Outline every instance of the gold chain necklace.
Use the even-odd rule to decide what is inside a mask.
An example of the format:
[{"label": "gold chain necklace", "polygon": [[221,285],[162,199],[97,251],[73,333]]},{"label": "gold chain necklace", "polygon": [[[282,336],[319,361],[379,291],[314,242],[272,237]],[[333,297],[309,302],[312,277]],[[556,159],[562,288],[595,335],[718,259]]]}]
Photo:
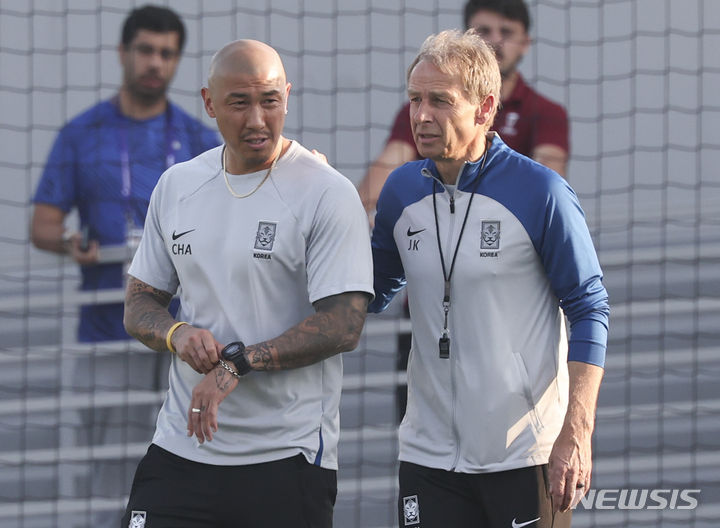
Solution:
[{"label": "gold chain necklace", "polygon": [[229,192],[236,198],[242,199],[250,196],[256,192],[265,182],[269,177],[273,169],[274,169],[282,151],[282,148],[279,154],[273,161],[260,183],[250,192],[246,194],[239,194],[235,192],[230,183],[227,175],[226,168],[226,149],[224,146],[223,150],[222,161],[222,167],[224,179],[226,185]]}]

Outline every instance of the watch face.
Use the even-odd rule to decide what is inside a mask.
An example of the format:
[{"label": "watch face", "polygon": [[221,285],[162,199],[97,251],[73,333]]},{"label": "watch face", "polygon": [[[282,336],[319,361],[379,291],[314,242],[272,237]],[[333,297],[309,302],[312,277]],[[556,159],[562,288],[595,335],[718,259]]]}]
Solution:
[{"label": "watch face", "polygon": [[221,352],[221,356],[225,359],[229,359],[230,360],[238,354],[243,352],[245,347],[241,342],[232,342],[225,346]]}]

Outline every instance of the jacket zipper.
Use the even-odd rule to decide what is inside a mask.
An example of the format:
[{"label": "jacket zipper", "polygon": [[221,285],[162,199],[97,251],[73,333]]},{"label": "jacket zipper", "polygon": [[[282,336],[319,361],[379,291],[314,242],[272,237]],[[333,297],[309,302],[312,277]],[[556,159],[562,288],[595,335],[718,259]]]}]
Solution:
[{"label": "jacket zipper", "polygon": [[[450,363],[451,404],[451,428],[455,446],[455,454],[453,462],[451,466],[451,470],[456,469],[460,454],[460,436],[458,430],[456,416],[456,402],[457,396],[454,364],[455,360],[455,354],[451,354],[449,359]],[[433,178],[441,185],[449,197],[450,220],[447,240],[450,241],[454,240],[455,209],[455,200],[454,193],[449,191],[441,180],[426,169],[422,169],[424,174]],[[459,189],[460,180],[463,174],[465,164],[460,169],[458,176],[455,189]]]},{"label": "jacket zipper", "polygon": [[[451,426],[455,447],[455,455],[451,467],[453,471],[457,466],[461,451],[460,444],[460,437],[457,425],[457,407],[456,403],[457,399],[457,389],[455,375],[455,366],[456,354],[451,353],[449,358],[450,364],[451,405]],[[453,192],[445,189],[449,196],[449,200],[450,218],[447,241],[447,247],[449,251],[449,257],[452,258],[453,248],[452,242],[455,238],[455,192],[459,187],[460,176],[462,175],[462,169],[457,180],[458,184]]]},{"label": "jacket zipper", "polygon": [[[449,358],[451,362],[450,367],[451,389],[452,399],[452,432],[456,448],[455,455],[451,468],[455,470],[457,466],[461,452],[460,439],[456,416],[457,410],[457,391],[455,375],[455,363],[457,354],[451,354]],[[462,177],[464,172],[465,164],[463,164],[458,173],[456,181],[455,191],[449,193],[449,201],[451,218],[448,242],[454,240],[455,208],[455,192],[459,190]]]},{"label": "jacket zipper", "polygon": [[[451,361],[450,366],[451,396],[452,408],[451,406],[452,431],[455,447],[455,455],[451,467],[453,471],[457,466],[461,451],[459,430],[457,424],[457,390],[455,372],[456,354],[451,353],[449,360]],[[451,216],[449,230],[448,243],[454,239],[455,225],[455,208],[454,191],[450,196],[450,210]],[[451,321],[450,326],[454,325]]]}]

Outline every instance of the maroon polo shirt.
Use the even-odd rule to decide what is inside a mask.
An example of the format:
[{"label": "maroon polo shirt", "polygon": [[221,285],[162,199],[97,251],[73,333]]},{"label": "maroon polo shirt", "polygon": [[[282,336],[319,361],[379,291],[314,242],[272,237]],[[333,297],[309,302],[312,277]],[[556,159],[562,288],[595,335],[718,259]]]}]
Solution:
[{"label": "maroon polo shirt", "polygon": [[[497,131],[505,143],[514,150],[529,157],[537,145],[546,144],[556,145],[569,153],[569,130],[567,114],[564,108],[544,97],[527,85],[522,77],[518,74],[517,82],[508,99],[504,101],[496,116],[495,121],[491,130]],[[410,103],[406,103],[397,114],[388,141],[398,140],[409,144],[416,149],[416,157],[419,158],[411,130],[409,112]]]}]

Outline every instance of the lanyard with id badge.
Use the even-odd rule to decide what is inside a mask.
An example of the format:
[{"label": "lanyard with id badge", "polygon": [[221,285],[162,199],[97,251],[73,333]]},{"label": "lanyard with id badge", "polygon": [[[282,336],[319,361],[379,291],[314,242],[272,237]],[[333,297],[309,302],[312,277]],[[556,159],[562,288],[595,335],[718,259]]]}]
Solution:
[{"label": "lanyard with id badge", "polygon": [[[119,141],[121,168],[121,197],[123,201],[123,207],[125,218],[125,241],[128,252],[128,265],[138,247],[142,238],[144,219],[138,219],[133,207],[132,198],[132,175],[129,148],[127,127],[122,125],[119,129]],[[164,132],[165,164],[166,169],[175,163],[174,148],[177,142],[170,121],[171,106],[168,102],[165,114]]]}]

